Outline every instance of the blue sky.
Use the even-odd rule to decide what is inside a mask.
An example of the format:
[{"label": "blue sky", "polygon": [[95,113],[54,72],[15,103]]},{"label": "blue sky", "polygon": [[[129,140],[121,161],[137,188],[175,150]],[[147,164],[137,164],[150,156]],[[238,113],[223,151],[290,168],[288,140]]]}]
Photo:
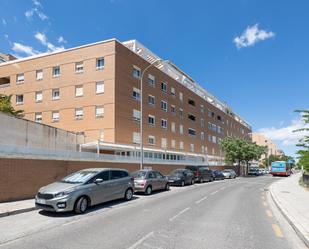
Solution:
[{"label": "blue sky", "polygon": [[292,1],[240,0],[187,1],[165,0],[90,0],[86,1],[70,0],[48,0],[34,1],[0,0],[0,51],[14,54],[22,57],[37,53],[72,47],[115,37],[121,41],[137,39],[161,57],[172,61],[213,94],[230,105],[234,111],[246,119],[252,126],[254,131],[260,131],[272,138],[287,154],[293,154],[296,149],[294,145],[299,136],[290,131],[303,125],[298,116],[293,111],[300,108],[309,109],[309,1],[305,0]]}]

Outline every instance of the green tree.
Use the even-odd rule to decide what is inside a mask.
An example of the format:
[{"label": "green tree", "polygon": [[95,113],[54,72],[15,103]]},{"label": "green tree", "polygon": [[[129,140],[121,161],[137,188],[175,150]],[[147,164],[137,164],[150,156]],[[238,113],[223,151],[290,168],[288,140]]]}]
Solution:
[{"label": "green tree", "polygon": [[17,117],[22,117],[24,111],[22,110],[15,110],[12,106],[11,101],[12,95],[6,95],[0,94],[0,112],[3,112],[8,114],[13,115]]},{"label": "green tree", "polygon": [[271,165],[272,162],[279,161],[288,161],[289,159],[293,159],[293,157],[285,155],[280,155],[282,156],[276,155],[269,155],[268,157],[263,159],[262,163],[265,165]]},{"label": "green tree", "polygon": [[228,163],[237,163],[238,167],[237,168],[238,175],[240,172],[241,163],[245,163],[247,168],[247,172],[248,172],[249,162],[253,160],[259,160],[262,154],[266,152],[266,148],[267,147],[255,145],[257,144],[240,138],[235,138],[227,137],[222,140],[221,145],[220,143],[221,148],[225,154],[225,158]]},{"label": "green tree", "polygon": [[[296,153],[299,155],[299,159],[298,164],[299,166],[303,166],[306,171],[309,172],[309,136],[307,135],[306,135],[301,139],[300,139],[298,144],[296,145],[298,146],[303,148]],[[302,118],[305,123],[305,124],[309,124],[309,109],[307,110],[297,110],[295,111],[301,113]],[[309,131],[309,127],[307,127],[293,131],[296,132],[307,132]]]}]

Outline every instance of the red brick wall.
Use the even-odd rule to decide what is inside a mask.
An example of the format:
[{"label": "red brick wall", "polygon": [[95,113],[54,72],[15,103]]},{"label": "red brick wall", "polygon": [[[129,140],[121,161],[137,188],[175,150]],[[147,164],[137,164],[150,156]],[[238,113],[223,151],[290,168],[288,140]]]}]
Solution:
[{"label": "red brick wall", "polygon": [[[11,201],[25,199],[34,197],[40,187],[48,184],[60,179],[65,176],[73,172],[86,168],[98,168],[107,167],[124,168],[132,172],[139,169],[139,164],[96,162],[92,162],[80,161],[76,162],[72,161],[48,160],[20,159],[0,158],[0,202]],[[185,166],[177,165],[152,165],[146,164],[154,169],[155,169],[166,175],[176,168],[182,168]]]}]

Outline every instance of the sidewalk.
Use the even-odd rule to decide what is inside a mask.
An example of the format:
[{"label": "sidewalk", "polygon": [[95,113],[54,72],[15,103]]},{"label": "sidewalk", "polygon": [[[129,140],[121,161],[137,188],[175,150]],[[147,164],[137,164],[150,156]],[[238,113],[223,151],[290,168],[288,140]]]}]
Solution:
[{"label": "sidewalk", "polygon": [[276,204],[280,210],[297,233],[301,237],[309,248],[309,191],[300,186],[298,182],[300,177],[301,177],[301,173],[298,173],[287,178],[283,178],[270,186],[270,193]]},{"label": "sidewalk", "polygon": [[17,214],[31,211],[35,209],[34,203],[34,199],[30,199],[28,200],[24,200],[20,201],[10,202],[0,203],[0,218],[5,216]]}]

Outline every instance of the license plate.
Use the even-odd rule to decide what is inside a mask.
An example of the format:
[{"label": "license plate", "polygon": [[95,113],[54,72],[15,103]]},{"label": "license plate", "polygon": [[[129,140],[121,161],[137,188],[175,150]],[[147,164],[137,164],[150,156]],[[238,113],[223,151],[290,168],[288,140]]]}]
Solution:
[{"label": "license plate", "polygon": [[169,182],[174,182],[174,180],[169,180]]},{"label": "license plate", "polygon": [[46,204],[46,200],[42,199],[37,199],[36,202],[40,204]]}]

